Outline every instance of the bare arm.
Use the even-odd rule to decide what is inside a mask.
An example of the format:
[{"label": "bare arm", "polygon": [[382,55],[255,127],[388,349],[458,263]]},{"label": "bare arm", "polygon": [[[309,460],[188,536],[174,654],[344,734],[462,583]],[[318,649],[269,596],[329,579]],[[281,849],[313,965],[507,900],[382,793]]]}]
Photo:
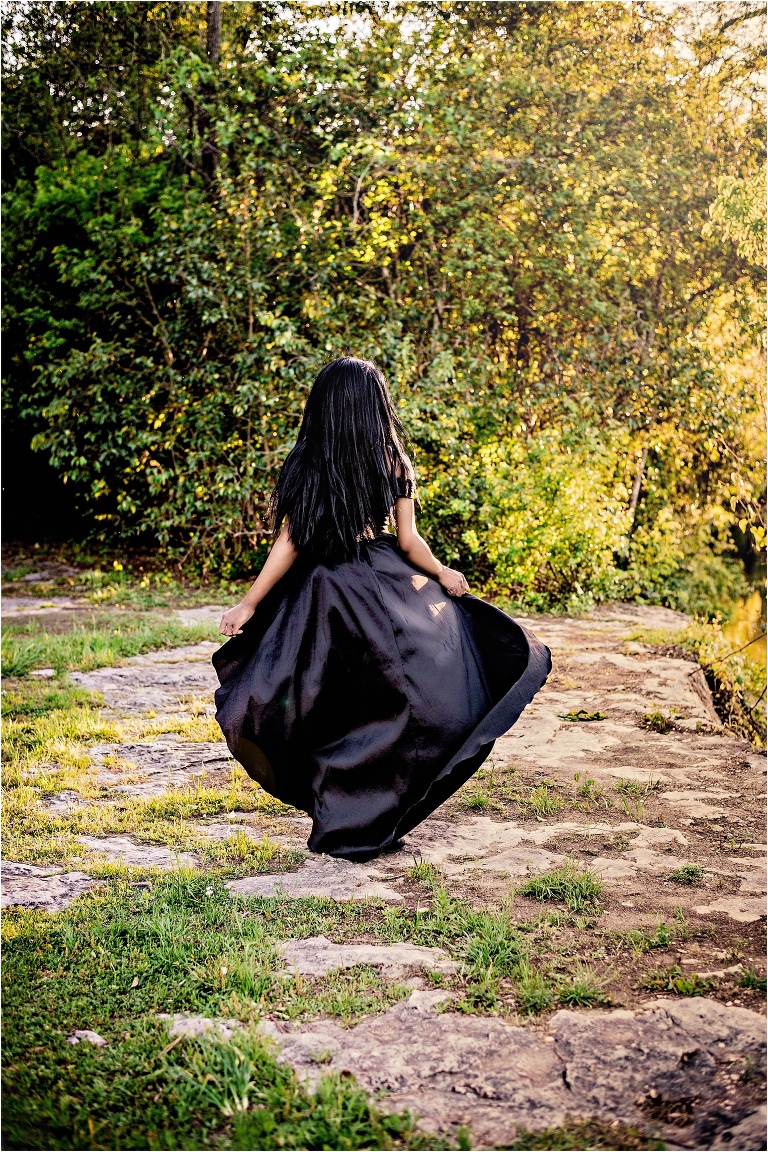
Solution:
[{"label": "bare arm", "polygon": [[298,554],[289,537],[287,525],[284,524],[275,542],[259,575],[241,603],[224,613],[220,623],[220,633],[230,637],[241,633],[242,627],[253,614],[257,606],[275,585],[288,571],[294,562]]},{"label": "bare arm", "polygon": [[437,579],[443,588],[451,595],[460,596],[468,591],[468,584],[462,573],[444,566],[434,555],[426,542],[420,535],[416,526],[414,500],[405,498],[398,498],[395,505],[395,514],[398,544],[401,550],[414,565],[429,575]]}]

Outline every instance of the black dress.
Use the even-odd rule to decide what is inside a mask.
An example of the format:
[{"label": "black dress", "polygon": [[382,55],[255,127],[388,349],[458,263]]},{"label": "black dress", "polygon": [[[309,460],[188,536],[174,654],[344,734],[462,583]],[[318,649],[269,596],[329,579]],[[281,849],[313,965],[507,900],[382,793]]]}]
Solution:
[{"label": "black dress", "polygon": [[512,726],[546,680],[551,668],[550,650],[502,611],[470,595],[455,599],[406,559],[390,533],[362,542],[360,558],[330,566],[298,560],[261,603],[241,631],[212,656],[221,687],[216,691],[217,718],[232,754],[268,793],[308,813],[314,822],[308,845],[312,851],[363,861],[374,857],[423,820],[476,771],[491,752],[495,740]]}]

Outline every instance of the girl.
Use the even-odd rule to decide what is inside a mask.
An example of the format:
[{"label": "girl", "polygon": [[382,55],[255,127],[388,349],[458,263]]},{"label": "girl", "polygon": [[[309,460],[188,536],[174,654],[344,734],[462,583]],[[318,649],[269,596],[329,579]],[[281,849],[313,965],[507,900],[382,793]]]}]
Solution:
[{"label": "girl", "polygon": [[269,506],[276,541],[260,574],[242,602],[222,615],[220,633],[231,638],[212,658],[221,686],[216,692],[217,718],[233,755],[268,792],[312,816],[311,851],[364,861],[394,846],[475,772],[546,680],[551,667],[549,650],[503,612],[469,595],[464,575],[439,563],[416,529],[414,473],[400,441],[402,432],[383,376],[371,362],[343,356],[322,368],[309,395],[296,444],[285,461]]}]

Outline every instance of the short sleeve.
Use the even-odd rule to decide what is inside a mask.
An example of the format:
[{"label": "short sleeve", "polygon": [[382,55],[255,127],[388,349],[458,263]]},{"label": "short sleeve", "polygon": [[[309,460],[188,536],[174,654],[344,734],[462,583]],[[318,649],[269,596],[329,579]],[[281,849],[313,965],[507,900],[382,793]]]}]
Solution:
[{"label": "short sleeve", "polygon": [[416,494],[415,475],[413,467],[410,460],[406,456],[405,461],[405,467],[399,466],[396,469],[393,488],[395,498],[399,498],[416,499]]}]

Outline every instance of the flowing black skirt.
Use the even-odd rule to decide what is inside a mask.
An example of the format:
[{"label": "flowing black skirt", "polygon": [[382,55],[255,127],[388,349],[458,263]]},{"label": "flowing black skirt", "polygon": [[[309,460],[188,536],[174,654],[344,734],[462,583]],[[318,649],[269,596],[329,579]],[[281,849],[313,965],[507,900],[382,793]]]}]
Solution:
[{"label": "flowing black skirt", "polygon": [[270,794],[308,813],[314,821],[308,845],[312,851],[359,860],[371,859],[414,827],[460,787],[487,758],[496,739],[508,731],[545,682],[551,668],[550,650],[503,612],[468,594],[456,600],[407,561],[391,535],[364,544],[360,558],[334,566],[296,564],[259,606],[242,631],[214,654],[213,661],[221,686],[216,692],[217,718],[232,754]]}]

